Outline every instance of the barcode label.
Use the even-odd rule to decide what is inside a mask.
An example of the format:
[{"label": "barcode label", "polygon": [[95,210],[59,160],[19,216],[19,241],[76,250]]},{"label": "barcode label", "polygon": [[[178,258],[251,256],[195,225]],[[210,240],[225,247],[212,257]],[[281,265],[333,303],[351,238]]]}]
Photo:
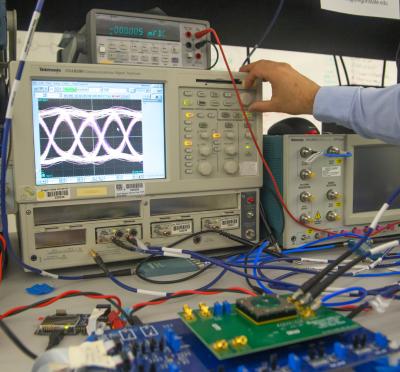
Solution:
[{"label": "barcode label", "polygon": [[68,188],[60,188],[58,189],[39,189],[37,192],[37,200],[42,201],[57,200],[70,199],[70,189]]},{"label": "barcode label", "polygon": [[123,196],[144,195],[145,191],[145,186],[143,182],[135,182],[137,183],[117,184],[115,186],[115,196],[119,196],[117,197]]},{"label": "barcode label", "polygon": [[222,225],[225,226],[234,226],[238,225],[239,221],[239,219],[237,218],[231,218],[227,219],[223,219],[221,222]]}]

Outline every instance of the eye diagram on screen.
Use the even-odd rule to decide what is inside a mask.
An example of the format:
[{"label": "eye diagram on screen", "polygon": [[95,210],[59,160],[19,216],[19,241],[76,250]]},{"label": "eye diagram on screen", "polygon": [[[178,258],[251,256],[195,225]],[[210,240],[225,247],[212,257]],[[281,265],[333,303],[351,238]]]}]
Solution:
[{"label": "eye diagram on screen", "polygon": [[153,152],[149,144],[157,140],[157,134],[163,142],[164,123],[163,102],[163,86],[159,84],[124,84],[89,82],[85,83],[73,83],[42,82],[35,85],[33,93],[36,100],[36,109],[34,113],[36,159],[38,184],[53,184],[157,178],[164,177],[165,170],[156,164],[164,164],[164,150],[157,158],[149,151]]},{"label": "eye diagram on screen", "polygon": [[[74,105],[65,105],[65,100],[61,102],[57,100],[50,99],[44,102],[39,102],[40,146],[40,161],[43,171],[50,170],[53,175],[62,172],[64,176],[77,176],[83,170],[86,176],[90,175],[90,165],[92,170],[92,175],[116,174],[116,170],[120,169],[117,173],[125,173],[130,170],[138,173],[143,171],[143,148],[141,100],[131,100],[121,101],[117,107],[114,100],[75,100]],[[69,170],[65,170],[67,162]]]}]

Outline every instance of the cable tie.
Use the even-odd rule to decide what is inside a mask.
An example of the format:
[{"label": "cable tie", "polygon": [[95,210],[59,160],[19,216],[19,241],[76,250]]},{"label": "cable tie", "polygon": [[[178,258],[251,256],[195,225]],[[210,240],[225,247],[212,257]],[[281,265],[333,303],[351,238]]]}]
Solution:
[{"label": "cable tie", "polygon": [[137,293],[147,295],[155,296],[160,297],[164,297],[168,295],[168,293],[167,292],[155,291],[143,289],[137,289]]},{"label": "cable tie", "polygon": [[381,314],[385,312],[390,305],[392,301],[392,299],[390,298],[385,298],[380,295],[377,295],[376,297],[369,301],[369,303],[375,311],[376,311]]},{"label": "cable tie", "polygon": [[308,164],[309,164],[313,163],[316,159],[323,155],[323,152],[319,151],[317,151],[315,152],[308,157],[308,158],[303,161]]},{"label": "cable tie", "polygon": [[59,275],[55,274],[42,270],[41,270],[39,274],[44,277],[50,277],[48,278],[58,279],[59,277]]}]

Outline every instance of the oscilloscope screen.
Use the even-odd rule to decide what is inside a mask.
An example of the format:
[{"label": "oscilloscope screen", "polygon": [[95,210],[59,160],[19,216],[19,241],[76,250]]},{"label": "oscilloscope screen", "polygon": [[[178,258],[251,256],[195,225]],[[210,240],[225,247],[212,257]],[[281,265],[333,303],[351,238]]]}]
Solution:
[{"label": "oscilloscope screen", "polygon": [[[53,184],[112,181],[137,179],[165,178],[164,109],[163,84],[125,83],[70,82],[32,81],[36,176],[36,184]],[[157,151],[158,157],[149,147],[149,138],[160,144],[162,151]]]}]

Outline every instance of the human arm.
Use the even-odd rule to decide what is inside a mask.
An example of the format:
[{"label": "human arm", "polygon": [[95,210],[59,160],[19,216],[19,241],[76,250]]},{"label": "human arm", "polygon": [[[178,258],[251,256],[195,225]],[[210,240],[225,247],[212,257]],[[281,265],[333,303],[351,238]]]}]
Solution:
[{"label": "human arm", "polygon": [[338,87],[324,87],[320,89],[316,95],[314,103],[313,112],[314,117],[318,120],[328,122],[335,122],[353,130],[357,133],[365,137],[372,138],[377,138],[389,143],[400,144],[400,85],[395,85],[387,88]]},{"label": "human arm", "polygon": [[362,136],[382,139],[387,142],[400,144],[400,85],[384,88],[336,87],[321,87],[299,73],[289,65],[270,61],[258,61],[242,68],[241,70],[249,73],[244,82],[245,86],[251,86],[257,78],[271,83],[272,89],[272,96],[270,100],[254,102],[248,109],[263,112],[283,112],[291,114],[313,114],[316,119],[322,121],[335,122],[352,129]]}]

